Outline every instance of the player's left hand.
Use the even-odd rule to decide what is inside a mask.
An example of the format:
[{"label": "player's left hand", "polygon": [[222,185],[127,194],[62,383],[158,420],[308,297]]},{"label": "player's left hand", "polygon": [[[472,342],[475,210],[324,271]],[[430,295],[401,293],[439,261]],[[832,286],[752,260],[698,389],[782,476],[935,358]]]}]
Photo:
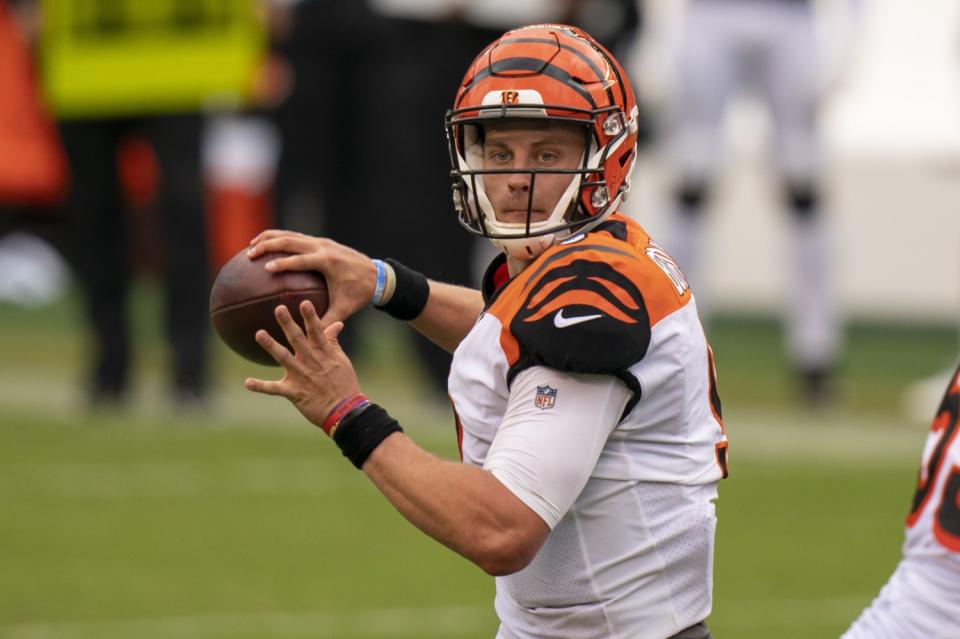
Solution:
[{"label": "player's left hand", "polygon": [[244,383],[248,390],[260,393],[285,397],[310,421],[320,427],[325,419],[341,400],[360,391],[356,374],[350,361],[340,346],[337,337],[343,326],[342,322],[335,322],[324,329],[312,303],[305,301],[299,306],[307,330],[302,331],[284,305],[276,306],[275,316],[292,348],[292,352],[272,338],[266,330],[259,330],[256,335],[256,340],[283,368],[285,374],[280,381],[268,381],[248,377]]}]

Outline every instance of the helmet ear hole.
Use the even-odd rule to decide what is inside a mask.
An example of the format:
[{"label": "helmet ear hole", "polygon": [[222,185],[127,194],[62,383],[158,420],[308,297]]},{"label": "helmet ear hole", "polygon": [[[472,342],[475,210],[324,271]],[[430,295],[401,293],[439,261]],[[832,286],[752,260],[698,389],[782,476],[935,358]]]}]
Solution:
[{"label": "helmet ear hole", "polygon": [[609,203],[609,190],[604,186],[600,186],[594,189],[590,197],[591,205],[596,209],[601,209]]}]

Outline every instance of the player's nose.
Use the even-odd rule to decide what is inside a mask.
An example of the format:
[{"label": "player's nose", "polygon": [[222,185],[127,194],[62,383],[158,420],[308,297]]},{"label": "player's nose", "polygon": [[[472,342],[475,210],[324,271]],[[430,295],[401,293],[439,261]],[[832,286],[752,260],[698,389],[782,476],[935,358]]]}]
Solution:
[{"label": "player's nose", "polygon": [[531,185],[531,174],[526,172],[510,173],[507,183],[511,192],[528,192]]}]

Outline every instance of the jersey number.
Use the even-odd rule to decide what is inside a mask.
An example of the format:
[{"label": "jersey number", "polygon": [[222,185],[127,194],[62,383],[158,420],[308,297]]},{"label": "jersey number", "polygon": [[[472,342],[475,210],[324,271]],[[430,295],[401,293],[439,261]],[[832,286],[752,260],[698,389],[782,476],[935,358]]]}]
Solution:
[{"label": "jersey number", "polygon": [[[945,462],[946,453],[957,434],[960,421],[960,398],[956,392],[948,392],[940,407],[932,428],[934,432],[940,431],[940,437],[928,461],[921,467],[918,480],[918,486],[913,499],[911,511],[906,522],[908,527],[915,525],[931,497],[937,479]],[[944,547],[956,552],[960,552],[960,467],[953,466],[945,480],[942,495],[933,520],[933,531],[935,536]]]},{"label": "jersey number", "polygon": [[649,241],[645,254],[650,259],[661,269],[671,282],[676,290],[678,295],[682,296],[689,288],[688,282],[677,263],[662,249],[652,241]]},{"label": "jersey number", "polygon": [[[717,379],[716,370],[712,348],[707,344],[708,364],[709,392],[709,399],[712,411],[720,427],[721,432],[725,432],[722,416],[722,412],[720,398],[717,386]],[[727,478],[729,474],[727,452],[728,442],[725,440],[716,444],[716,459],[722,473],[722,478]]]},{"label": "jersey number", "polygon": [[960,553],[960,467],[953,466],[950,474],[946,480],[943,497],[934,522],[934,534],[941,544],[954,552]]}]

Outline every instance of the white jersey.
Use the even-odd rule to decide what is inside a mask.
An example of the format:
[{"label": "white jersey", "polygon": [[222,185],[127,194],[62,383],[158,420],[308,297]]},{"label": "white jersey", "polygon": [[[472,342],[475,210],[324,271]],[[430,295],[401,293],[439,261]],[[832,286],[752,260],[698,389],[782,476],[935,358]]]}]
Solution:
[{"label": "white jersey", "polygon": [[842,639],[960,639],[960,367],[957,368],[935,417],[924,449],[917,489],[908,518],[902,560],[880,594],[844,635]]},{"label": "white jersey", "polygon": [[551,527],[551,533],[529,567],[497,580],[496,609],[501,622],[499,639],[666,638],[705,619],[710,614],[717,483],[726,473],[726,448],[710,350],[682,273],[634,221],[615,215],[597,230],[552,247],[514,278],[494,289],[495,262],[485,283],[486,310],[455,353],[448,387],[457,414],[463,462],[486,468]]}]

